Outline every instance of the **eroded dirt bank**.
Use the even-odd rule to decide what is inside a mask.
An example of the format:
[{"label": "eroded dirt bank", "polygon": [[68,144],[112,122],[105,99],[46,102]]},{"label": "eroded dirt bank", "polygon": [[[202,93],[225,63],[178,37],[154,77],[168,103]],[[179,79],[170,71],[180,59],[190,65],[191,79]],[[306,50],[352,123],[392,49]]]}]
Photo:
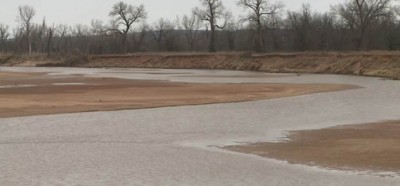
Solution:
[{"label": "eroded dirt bank", "polygon": [[109,78],[90,78],[77,75],[56,75],[48,76],[44,74],[8,73],[0,73],[0,117],[10,117],[49,114],[94,111],[104,111],[126,109],[151,108],[155,107],[204,104],[246,101],[264,99],[276,98],[300,95],[322,92],[335,91],[357,88],[357,86],[332,84],[307,84],[303,85],[295,84],[207,84],[181,83],[162,81],[132,80]]},{"label": "eroded dirt bank", "polygon": [[234,146],[226,147],[226,149],[234,151],[258,155],[260,156],[288,161],[289,163],[310,165],[345,170],[357,170],[362,171],[366,170],[400,172],[400,120],[390,122],[343,126],[318,130],[300,131],[290,133],[288,140],[276,143],[258,143],[240,146]]},{"label": "eroded dirt bank", "polygon": [[63,66],[86,67],[107,67],[140,68],[190,69],[214,69],[237,70],[245,70],[269,72],[312,73],[343,74],[385,77],[396,79],[400,79],[400,53],[378,52],[354,53],[299,53],[277,54],[226,53],[218,53],[214,54],[198,53],[141,53],[130,55],[118,55],[86,56],[70,57],[67,59],[56,58],[50,59],[38,56],[32,57],[1,57],[0,64],[8,66]]}]

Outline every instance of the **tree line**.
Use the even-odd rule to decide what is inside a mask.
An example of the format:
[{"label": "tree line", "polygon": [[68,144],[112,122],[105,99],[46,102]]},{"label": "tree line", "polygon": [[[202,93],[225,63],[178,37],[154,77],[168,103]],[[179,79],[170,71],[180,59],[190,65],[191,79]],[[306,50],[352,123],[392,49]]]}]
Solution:
[{"label": "tree line", "polygon": [[92,20],[91,25],[48,25],[45,19],[39,23],[32,22],[36,12],[34,8],[27,5],[19,7],[17,18],[19,25],[11,31],[9,26],[0,23],[0,53],[41,53],[66,55],[75,52],[90,54],[115,54],[139,52],[192,51],[252,51],[256,52],[329,51],[373,50],[396,50],[400,48],[400,11],[393,5],[391,0],[348,0],[343,3],[331,6],[331,10],[324,13],[313,12],[310,5],[305,4],[298,11],[284,11],[284,4],[267,0],[237,0],[237,5],[241,7],[247,14],[235,19],[230,11],[225,8],[222,0],[199,0],[199,5],[195,7],[190,15],[185,15],[171,20],[163,18],[151,24],[146,23],[147,11],[144,5],[132,5],[122,2],[115,3],[109,12],[110,20],[107,24],[100,20]]}]

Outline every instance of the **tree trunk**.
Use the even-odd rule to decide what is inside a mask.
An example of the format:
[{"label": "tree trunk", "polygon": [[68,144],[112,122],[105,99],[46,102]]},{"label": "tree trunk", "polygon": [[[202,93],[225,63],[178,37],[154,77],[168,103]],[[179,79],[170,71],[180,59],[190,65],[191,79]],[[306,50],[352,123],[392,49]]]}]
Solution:
[{"label": "tree trunk", "polygon": [[123,46],[124,54],[127,54],[127,34],[129,33],[125,32],[123,36]]},{"label": "tree trunk", "polygon": [[189,50],[194,51],[194,42],[192,41],[189,42],[190,48],[191,49]]},{"label": "tree trunk", "polygon": [[47,56],[49,57],[51,53],[51,44],[53,35],[53,31],[50,31],[49,33],[49,37],[47,43]]},{"label": "tree trunk", "polygon": [[357,50],[362,50],[364,49],[364,45],[365,37],[366,29],[363,28],[362,27],[358,37],[356,41],[357,43]]},{"label": "tree trunk", "polygon": [[210,25],[211,29],[211,33],[209,45],[209,52],[214,52],[212,53],[216,52],[215,43],[215,26],[213,18],[211,18]]},{"label": "tree trunk", "polygon": [[259,53],[263,52],[263,40],[261,20],[259,18],[257,21],[257,30],[256,37],[255,46],[255,50],[258,54]]},{"label": "tree trunk", "polygon": [[29,50],[29,54],[31,57],[32,53],[32,44],[30,35],[29,33],[28,39],[28,43],[29,47],[28,45]]}]

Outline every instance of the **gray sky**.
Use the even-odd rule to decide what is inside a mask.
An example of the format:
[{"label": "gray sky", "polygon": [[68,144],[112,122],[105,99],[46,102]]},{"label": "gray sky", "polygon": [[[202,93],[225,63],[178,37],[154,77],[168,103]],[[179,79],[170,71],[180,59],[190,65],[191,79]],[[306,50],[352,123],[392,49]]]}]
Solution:
[{"label": "gray sky", "polygon": [[[90,24],[91,19],[99,19],[105,22],[109,20],[108,14],[113,4],[121,0],[2,0],[2,4],[0,7],[0,23],[6,24],[15,28],[17,11],[19,5],[30,5],[34,7],[37,13],[34,19],[34,22],[39,23],[45,16],[47,22],[50,23],[73,25],[78,24]],[[199,0],[125,0],[123,1],[133,5],[144,4],[148,13],[148,23],[152,23],[161,18],[169,18],[173,19],[178,15],[180,16],[191,12],[192,8],[199,5]],[[336,4],[339,2],[343,2],[345,0],[282,0],[286,6],[284,10],[295,10],[299,9],[303,3],[309,3],[314,11],[325,11],[330,10],[330,4]],[[233,12],[236,17],[239,15],[243,14],[243,9],[236,6],[237,0],[223,0],[224,5]]]}]

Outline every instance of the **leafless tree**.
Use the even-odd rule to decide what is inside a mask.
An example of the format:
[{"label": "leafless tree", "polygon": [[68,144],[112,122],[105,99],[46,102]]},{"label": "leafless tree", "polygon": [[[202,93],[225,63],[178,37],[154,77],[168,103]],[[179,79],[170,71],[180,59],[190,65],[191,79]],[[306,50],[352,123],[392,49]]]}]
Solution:
[{"label": "leafless tree", "polygon": [[46,39],[47,26],[45,18],[42,20],[42,24],[33,24],[31,34],[32,52],[38,52],[40,53],[45,51],[46,45],[45,47],[46,43],[47,37]]},{"label": "leafless tree", "polygon": [[305,51],[310,49],[311,41],[310,37],[313,33],[312,32],[312,15],[310,5],[303,5],[301,10],[296,12],[297,11],[289,11],[288,14],[288,20],[291,27],[290,27],[293,31],[295,35],[294,40],[295,51],[296,50]]},{"label": "leafless tree", "polygon": [[365,41],[366,34],[372,22],[380,17],[387,15],[390,7],[391,0],[349,0],[344,3],[332,7],[333,11],[337,13],[346,23],[349,28],[357,33],[356,35],[355,42],[357,49],[362,49]]},{"label": "leafless tree", "polygon": [[179,35],[177,29],[179,25],[179,19],[176,19],[178,20],[172,22],[170,21],[169,20],[169,25],[168,23],[163,35],[165,43],[165,47],[167,51],[174,51],[178,50],[179,46],[178,48],[177,40]]},{"label": "leafless tree", "polygon": [[280,50],[281,47],[283,43],[285,43],[284,39],[282,38],[287,38],[282,35],[282,30],[284,30],[283,26],[284,24],[280,14],[271,14],[267,20],[265,20],[265,29],[269,31],[270,31],[271,38],[272,42],[272,47],[274,51]]},{"label": "leafless tree", "polygon": [[[231,16],[230,12],[225,10],[225,8],[222,3],[222,0],[200,0],[201,6],[203,7],[198,7],[194,8],[193,13],[198,16],[201,20],[206,21],[210,27],[210,35],[209,48],[209,52],[216,52],[215,42],[216,36],[216,29],[222,29],[225,27],[227,18]],[[219,22],[222,18],[224,22],[224,24],[219,24]]]},{"label": "leafless tree", "polygon": [[1,48],[3,51],[3,52],[7,53],[7,42],[9,35],[9,26],[2,24],[0,24],[0,40]]},{"label": "leafless tree", "polygon": [[91,30],[92,34],[96,35],[100,35],[105,32],[106,29],[104,25],[103,26],[103,21],[97,19],[93,19],[91,22]]},{"label": "leafless tree", "polygon": [[146,13],[143,5],[133,6],[123,2],[115,4],[109,14],[110,22],[95,20],[89,25],[69,25],[52,26],[44,21],[37,24],[33,23],[36,18],[34,8],[27,6],[20,6],[17,19],[19,24],[8,35],[8,27],[0,24],[0,52],[31,53],[47,53],[47,55],[70,55],[78,52],[92,54],[112,54],[143,51],[147,52],[160,51],[207,51],[215,52],[216,49],[230,51],[246,51],[253,50],[258,52],[269,51],[281,51],[330,50],[345,51],[357,49],[374,50],[400,50],[400,8],[395,8],[394,0],[348,0],[344,3],[332,7],[331,12],[313,13],[311,6],[303,6],[301,10],[288,12],[287,16],[283,16],[282,5],[278,0],[233,0],[243,9],[245,14],[236,21],[222,5],[223,0],[200,0],[199,7],[193,9],[192,13],[177,20],[163,18],[150,26],[146,24]]},{"label": "leafless tree", "polygon": [[165,27],[170,27],[169,23],[162,18],[157,21],[159,22],[154,23],[154,25],[151,29],[151,31],[153,38],[157,43],[158,49],[159,51],[162,50],[162,44],[164,32],[165,32],[167,28]]},{"label": "leafless tree", "polygon": [[104,26],[103,21],[97,19],[93,19],[91,22],[91,31],[92,37],[91,35],[92,44],[90,49],[90,53],[93,54],[101,54],[103,49],[101,48],[104,48],[100,45],[104,44],[101,40],[107,29],[106,30],[106,26]]},{"label": "leafless tree", "polygon": [[151,30],[149,25],[144,21],[143,21],[138,28],[137,27],[132,35],[131,33],[131,37],[133,46],[133,50],[134,52],[138,52],[143,50],[143,45],[145,45],[147,35],[149,30]]},{"label": "leafless tree", "polygon": [[174,40],[176,39],[175,26],[177,24],[175,24],[168,20],[162,18],[157,22],[155,23],[152,29],[152,31],[153,39],[157,42],[158,46],[158,49],[161,51],[163,48],[164,43],[165,45],[165,49],[169,51],[173,50],[175,47],[175,42]]},{"label": "leafless tree", "polygon": [[313,35],[313,36],[317,38],[315,39],[317,42],[315,48],[318,50],[327,50],[332,49],[332,43],[334,42],[335,38],[333,34],[335,31],[336,18],[334,14],[328,12],[328,13],[319,14],[315,14],[313,20],[314,28],[315,26],[315,31]]},{"label": "leafless tree", "polygon": [[199,17],[194,14],[193,14],[190,16],[186,15],[182,17],[181,25],[184,30],[185,34],[185,38],[189,46],[191,51],[192,51],[195,49],[196,41],[198,40],[198,36],[200,29],[202,25],[202,21],[199,18]]},{"label": "leafless tree", "polygon": [[228,20],[226,25],[223,31],[224,34],[228,45],[228,49],[231,51],[235,51],[236,49],[236,39],[238,35],[237,33],[241,28],[239,22],[236,22],[233,18]]},{"label": "leafless tree", "polygon": [[17,17],[17,19],[20,23],[22,27],[25,31],[25,34],[28,40],[29,55],[32,55],[32,47],[31,36],[32,20],[35,15],[35,11],[33,7],[26,5],[24,6],[19,6],[18,11],[19,9],[19,14]]},{"label": "leafless tree", "polygon": [[53,24],[53,26],[47,28],[46,30],[47,46],[47,55],[49,56],[51,55],[52,45],[53,40],[54,36],[55,31],[56,33],[56,28]]},{"label": "leafless tree", "polygon": [[118,31],[123,37],[123,44],[124,52],[126,55],[127,51],[127,37],[130,30],[132,26],[132,24],[139,22],[147,17],[147,14],[145,10],[144,5],[137,6],[129,5],[126,3],[122,2],[118,2],[113,6],[112,10],[109,15],[114,18],[114,22],[116,23],[117,27],[116,31]]},{"label": "leafless tree", "polygon": [[399,22],[396,18],[398,15],[398,7],[392,7],[389,15],[384,17],[384,19],[382,19],[382,23],[377,26],[383,31],[383,34],[379,34],[384,37],[385,45],[386,46],[388,50],[398,50],[399,48],[400,27]]},{"label": "leafless tree", "polygon": [[14,27],[12,34],[14,38],[13,39],[14,51],[17,53],[21,53],[22,51],[22,41],[24,37],[24,29],[19,26],[18,25],[15,29]]},{"label": "leafless tree", "polygon": [[68,50],[66,46],[67,46],[67,42],[69,35],[69,29],[67,25],[58,25],[56,27],[54,35],[57,35],[57,39],[56,37],[54,43],[55,49],[55,51],[59,53],[64,53]]},{"label": "leafless tree", "polygon": [[85,53],[89,53],[92,44],[90,38],[91,33],[90,28],[89,26],[80,24],[78,24],[74,27],[70,28],[72,35],[73,36],[74,36],[72,45],[73,47],[74,52]]},{"label": "leafless tree", "polygon": [[243,20],[245,20],[249,21],[252,25],[255,25],[256,32],[255,39],[255,43],[254,50],[257,52],[262,52],[264,49],[265,41],[263,35],[263,30],[264,26],[263,24],[268,15],[272,15],[278,13],[279,10],[283,8],[283,4],[278,2],[279,3],[272,3],[267,0],[239,0],[238,5],[244,8],[249,9],[250,9],[251,13]]}]

